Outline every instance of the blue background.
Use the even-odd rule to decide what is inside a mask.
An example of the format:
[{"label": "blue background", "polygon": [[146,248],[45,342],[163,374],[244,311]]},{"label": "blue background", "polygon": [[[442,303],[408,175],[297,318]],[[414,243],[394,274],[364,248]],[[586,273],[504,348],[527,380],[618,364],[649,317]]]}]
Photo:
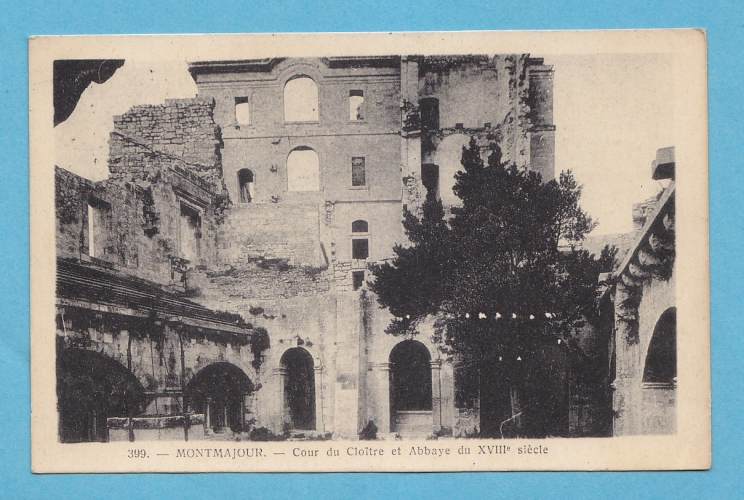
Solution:
[{"label": "blue background", "polygon": [[[744,243],[741,196],[743,144],[742,137],[743,87],[744,3],[739,0],[671,0],[659,2],[628,0],[617,5],[605,0],[485,1],[461,0],[456,6],[437,0],[360,2],[335,0],[266,2],[167,0],[90,1],[8,0],[0,8],[0,136],[2,141],[0,195],[0,233],[3,245],[0,273],[3,319],[0,339],[0,496],[11,498],[208,498],[212,497],[271,498],[526,498],[725,498],[742,496],[742,416],[744,393],[742,370],[742,261],[739,246]],[[709,101],[713,424],[713,469],[706,472],[624,473],[341,474],[67,475],[34,476],[30,472],[28,225],[28,149],[27,36],[39,34],[100,34],[209,32],[338,31],[653,28],[698,27],[707,29],[709,58]]]}]

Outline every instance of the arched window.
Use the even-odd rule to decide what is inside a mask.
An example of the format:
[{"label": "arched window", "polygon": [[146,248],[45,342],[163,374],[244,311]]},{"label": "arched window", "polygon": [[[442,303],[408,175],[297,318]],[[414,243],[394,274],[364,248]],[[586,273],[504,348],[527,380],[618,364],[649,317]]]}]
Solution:
[{"label": "arched window", "polygon": [[[352,236],[352,259],[359,260],[364,260],[369,258],[369,241],[367,237],[362,237]],[[358,234],[360,235],[368,233],[368,225],[367,221],[361,220],[352,221],[352,232],[354,235]]]},{"label": "arched window", "polygon": [[301,76],[292,79],[287,82],[284,88],[284,109],[285,121],[292,122],[313,122],[319,120],[318,107],[318,90],[316,84],[310,77],[305,76]]},{"label": "arched window", "polygon": [[663,313],[656,324],[649,346],[644,369],[643,383],[659,383],[672,384],[677,374],[676,339],[676,308],[670,308]]},{"label": "arched window", "polygon": [[250,105],[247,97],[235,97],[235,115],[237,124],[250,124]]},{"label": "arched window", "polygon": [[253,191],[254,181],[254,175],[252,171],[246,168],[238,171],[239,195],[239,199],[240,203],[251,203],[254,197]]},{"label": "arched window", "polygon": [[349,105],[350,111],[349,121],[359,121],[364,120],[364,116],[362,107],[364,102],[364,94],[362,90],[350,90],[349,95]]},{"label": "arched window", "polygon": [[288,191],[319,191],[319,159],[317,154],[313,149],[305,147],[298,147],[290,152],[287,161]]},{"label": "arched window", "polygon": [[352,232],[355,233],[367,233],[368,231],[368,225],[367,221],[361,220],[357,220],[352,222]]}]

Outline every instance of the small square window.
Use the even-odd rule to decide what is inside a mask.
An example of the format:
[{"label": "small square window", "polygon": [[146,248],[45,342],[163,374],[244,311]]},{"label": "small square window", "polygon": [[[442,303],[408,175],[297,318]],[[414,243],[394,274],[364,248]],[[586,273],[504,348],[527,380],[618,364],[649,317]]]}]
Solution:
[{"label": "small square window", "polygon": [[358,290],[363,287],[364,283],[365,274],[364,271],[354,271],[353,273],[352,271],[353,289],[354,291]]},{"label": "small square window", "polygon": [[356,238],[352,240],[352,258],[355,260],[363,260],[369,258],[369,248],[368,239],[364,238]]},{"label": "small square window", "polygon": [[366,164],[365,157],[352,157],[352,187],[361,187],[366,185]]}]

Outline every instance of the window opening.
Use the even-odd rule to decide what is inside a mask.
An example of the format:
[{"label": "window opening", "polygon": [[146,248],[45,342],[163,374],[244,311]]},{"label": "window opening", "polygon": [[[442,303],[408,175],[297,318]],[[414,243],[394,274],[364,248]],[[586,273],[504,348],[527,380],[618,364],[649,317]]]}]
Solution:
[{"label": "window opening", "polygon": [[437,98],[430,97],[426,98],[420,99],[419,104],[421,113],[422,127],[427,130],[435,130],[439,129],[439,101]]},{"label": "window opening", "polygon": [[235,116],[237,124],[250,124],[250,105],[248,101],[248,97],[235,97]]},{"label": "window opening", "polygon": [[284,105],[285,121],[294,122],[307,122],[318,121],[319,117],[318,110],[318,91],[317,86],[313,80],[306,76],[302,76],[289,80],[284,87]]},{"label": "window opening", "polygon": [[181,202],[180,231],[180,243],[181,257],[195,264],[200,257],[201,223],[201,218],[199,211]]},{"label": "window opening", "polygon": [[240,203],[251,203],[254,197],[253,187],[254,189],[254,173],[249,169],[242,169],[238,171],[239,194],[239,199]]},{"label": "window opening", "polygon": [[438,165],[432,164],[422,164],[422,182],[424,186],[427,190],[427,193],[432,196],[438,196],[439,180],[439,169]]},{"label": "window opening", "polygon": [[352,241],[352,258],[356,260],[366,260],[369,256],[369,244],[367,238],[354,238]]},{"label": "window opening", "polygon": [[287,161],[288,191],[319,191],[319,159],[317,153],[310,148],[304,147],[299,147],[290,152]]},{"label": "window opening", "polygon": [[366,186],[366,162],[365,157],[352,157],[352,186],[357,187]]},{"label": "window opening", "polygon": [[368,225],[367,221],[361,220],[357,220],[352,222],[352,232],[355,233],[367,233],[368,231]]},{"label": "window opening", "polygon": [[356,291],[362,288],[364,284],[365,275],[364,271],[353,271],[352,274],[353,286],[353,290]]},{"label": "window opening", "polygon": [[364,95],[362,90],[350,90],[349,95],[349,121],[359,121],[364,120],[363,112],[362,108],[364,101]]},{"label": "window opening", "polygon": [[96,200],[90,200],[88,204],[88,253],[90,257],[103,258],[105,245],[106,229],[110,215],[110,206],[104,202]]}]

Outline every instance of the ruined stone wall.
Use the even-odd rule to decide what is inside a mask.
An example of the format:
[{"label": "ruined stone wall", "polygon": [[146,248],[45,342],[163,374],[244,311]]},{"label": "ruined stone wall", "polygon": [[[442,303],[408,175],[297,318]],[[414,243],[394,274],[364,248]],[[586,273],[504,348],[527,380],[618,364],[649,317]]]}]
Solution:
[{"label": "ruined stone wall", "polygon": [[420,66],[419,99],[436,98],[439,102],[439,129],[423,130],[421,142],[421,163],[439,166],[439,196],[445,206],[458,204],[459,200],[452,193],[455,173],[461,169],[462,148],[474,137],[483,154],[484,162],[497,145],[501,151],[503,160],[539,172],[547,180],[554,179],[554,130],[552,110],[552,69],[525,55],[510,55],[457,57],[453,56],[424,57]]},{"label": "ruined stone wall", "polygon": [[56,251],[58,256],[65,257],[80,258],[82,253],[87,253],[86,234],[88,212],[87,205],[87,197],[94,183],[59,167],[55,167],[55,205],[56,227]]},{"label": "ruined stone wall", "polygon": [[[425,58],[421,65],[421,76],[419,86],[420,98],[433,97],[439,99],[439,130],[435,132],[439,140],[453,134],[484,136],[483,139],[497,143],[502,150],[503,158],[520,166],[529,165],[529,84],[527,76],[527,55],[495,55],[492,59],[485,56],[475,56],[468,58],[446,56]],[[440,179],[447,178],[459,169],[459,165],[452,165],[437,158],[435,143],[430,151],[426,141],[422,141],[422,162],[438,164],[440,168]]]},{"label": "ruined stone wall", "polygon": [[[176,193],[200,192],[201,198],[206,199],[203,206],[197,206],[201,216],[200,262],[191,262],[190,266],[213,264],[216,260],[216,235],[220,213],[215,204],[209,204],[209,195],[191,182],[172,170],[159,171],[147,181],[104,180],[94,183],[58,168],[56,177],[57,189],[57,251],[59,256],[110,264],[132,275],[164,285],[182,287],[181,279],[182,265],[173,260],[182,257],[180,245],[181,204],[183,196]],[[94,222],[96,248],[95,257],[90,256],[88,203],[96,206],[103,216]]]},{"label": "ruined stone wall", "polygon": [[[166,101],[165,105],[148,105],[136,106],[122,116],[114,117],[115,126],[110,138],[109,179],[98,183],[70,180],[70,174],[59,175],[58,199],[77,197],[82,216],[77,219],[65,216],[66,210],[59,212],[61,256],[75,250],[70,235],[79,234],[78,256],[88,254],[87,229],[87,202],[92,199],[106,207],[108,221],[100,237],[106,240],[105,251],[95,257],[123,267],[133,275],[162,284],[180,286],[182,272],[187,267],[212,265],[216,260],[216,231],[224,209],[229,203],[221,180],[220,133],[212,118],[212,103],[197,99]],[[181,262],[184,254],[181,244],[181,207],[183,203],[198,212],[200,218],[199,239],[200,255],[196,262]],[[60,191],[72,191],[60,198]],[[63,206],[69,201],[60,201]]]},{"label": "ruined stone wall", "polygon": [[114,117],[114,128],[109,140],[109,163],[110,179],[140,180],[151,177],[153,165],[162,168],[172,166],[183,168],[213,187],[212,191],[221,188],[221,133],[213,119],[213,103],[205,100],[195,99],[168,100],[162,105],[136,105],[123,115]]},{"label": "ruined stone wall", "polygon": [[225,214],[224,222],[219,227],[217,242],[219,250],[219,264],[241,268],[251,262],[263,260],[283,260],[294,266],[307,266],[317,268],[327,264],[320,246],[319,212],[317,204],[294,205],[278,204],[246,204],[233,205]]}]

